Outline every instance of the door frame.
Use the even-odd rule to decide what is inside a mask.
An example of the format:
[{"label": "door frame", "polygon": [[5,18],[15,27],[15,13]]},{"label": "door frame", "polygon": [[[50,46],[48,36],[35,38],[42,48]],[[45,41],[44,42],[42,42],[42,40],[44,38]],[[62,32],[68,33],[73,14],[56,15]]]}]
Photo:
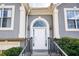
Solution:
[{"label": "door frame", "polygon": [[[47,35],[46,31],[46,27],[34,27],[33,30],[33,35],[36,35],[34,34],[36,29],[42,29],[40,30],[44,29],[45,30],[45,38],[47,38],[43,40],[45,40],[46,47],[45,45],[46,48],[41,49],[40,47],[41,50],[48,50],[48,43],[47,36],[46,35]],[[35,41],[34,37],[32,40],[32,43],[32,44],[36,45],[35,44],[33,41]],[[34,46],[32,45],[33,47],[32,46],[33,50],[34,50],[40,50],[36,48],[34,49]],[[43,45],[42,44],[42,46],[43,46]]]},{"label": "door frame", "polygon": [[[35,19],[31,22],[30,29],[30,37],[34,38],[33,37],[33,31],[34,27],[33,26],[36,21],[40,20],[44,22],[45,22],[46,26],[45,29],[46,27],[47,36],[46,34],[47,38],[51,35],[50,34],[49,31],[50,33],[49,28],[49,24],[47,20],[43,18],[39,17]],[[39,26],[39,28],[40,28],[40,27]],[[33,47],[32,48],[33,50]]]}]

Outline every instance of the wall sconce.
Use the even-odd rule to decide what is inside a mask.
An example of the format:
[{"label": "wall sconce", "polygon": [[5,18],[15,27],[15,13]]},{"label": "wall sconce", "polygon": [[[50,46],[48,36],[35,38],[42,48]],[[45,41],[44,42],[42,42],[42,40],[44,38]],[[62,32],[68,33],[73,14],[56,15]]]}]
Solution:
[{"label": "wall sconce", "polygon": [[52,27],[50,27],[50,30],[52,30]]},{"label": "wall sconce", "polygon": [[53,30],[53,26],[51,25],[49,25],[49,29],[52,30]]}]

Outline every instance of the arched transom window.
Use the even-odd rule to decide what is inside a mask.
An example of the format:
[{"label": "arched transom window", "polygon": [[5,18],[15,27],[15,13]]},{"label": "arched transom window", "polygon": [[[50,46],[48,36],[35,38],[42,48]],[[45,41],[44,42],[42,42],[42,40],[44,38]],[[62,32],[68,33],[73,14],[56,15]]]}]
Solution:
[{"label": "arched transom window", "polygon": [[45,22],[41,20],[38,20],[34,23],[33,27],[46,27],[46,26]]}]

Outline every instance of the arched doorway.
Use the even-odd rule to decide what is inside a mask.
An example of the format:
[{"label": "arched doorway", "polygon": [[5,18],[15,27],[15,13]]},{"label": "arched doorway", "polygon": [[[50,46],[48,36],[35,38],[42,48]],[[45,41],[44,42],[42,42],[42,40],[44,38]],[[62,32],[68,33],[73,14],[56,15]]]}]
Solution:
[{"label": "arched doorway", "polygon": [[34,38],[32,40],[32,49],[35,50],[48,50],[48,44],[49,30],[49,25],[47,21],[45,19],[41,18],[37,18],[35,19],[31,22],[30,31],[30,37]]}]

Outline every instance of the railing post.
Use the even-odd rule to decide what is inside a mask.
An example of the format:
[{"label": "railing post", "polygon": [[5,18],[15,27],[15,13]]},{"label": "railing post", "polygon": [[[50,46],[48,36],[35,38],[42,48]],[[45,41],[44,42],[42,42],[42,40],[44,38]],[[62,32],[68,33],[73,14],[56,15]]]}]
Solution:
[{"label": "railing post", "polygon": [[48,37],[48,52],[50,56],[51,54],[51,50],[50,41],[50,37]]},{"label": "railing post", "polygon": [[[20,54],[20,56],[28,55],[31,55],[32,51],[32,47],[31,49],[32,45],[31,43],[32,41],[31,42],[32,38],[28,38],[26,46],[24,47]],[[30,53],[31,54],[29,54],[29,53]]]},{"label": "railing post", "polygon": [[49,47],[50,49],[49,44],[49,36],[48,38],[48,51],[49,55],[50,53],[49,49],[50,51]]},{"label": "railing post", "polygon": [[30,41],[30,56],[32,53],[32,40],[33,38],[31,36]]}]

